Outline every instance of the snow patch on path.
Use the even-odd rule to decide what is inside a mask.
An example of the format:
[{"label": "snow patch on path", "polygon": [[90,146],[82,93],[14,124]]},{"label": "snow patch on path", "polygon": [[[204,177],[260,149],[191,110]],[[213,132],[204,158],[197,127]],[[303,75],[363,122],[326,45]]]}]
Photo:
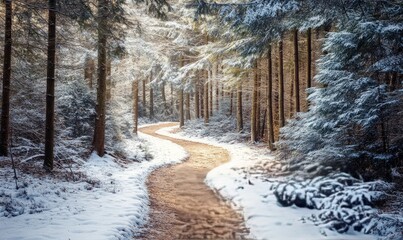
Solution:
[{"label": "snow patch on path", "polygon": [[[75,183],[58,181],[46,178],[40,180],[27,176],[27,186],[16,191],[12,181],[0,180],[0,198],[9,196],[18,201],[23,196],[42,205],[41,211],[31,214],[27,212],[15,217],[1,216],[3,206],[0,206],[0,239],[9,240],[30,239],[34,240],[55,239],[67,240],[96,239],[131,239],[148,220],[149,202],[146,186],[147,176],[158,167],[180,162],[187,158],[187,153],[183,148],[171,142],[153,137],[139,132],[139,138],[147,141],[148,150],[153,156],[152,161],[135,162],[123,167],[119,165],[109,155],[101,158],[94,154],[90,158],[81,168],[94,180],[93,185],[83,182]],[[132,148],[138,148],[137,140],[132,140]]]},{"label": "snow patch on path", "polygon": [[341,234],[314,225],[311,221],[304,220],[317,211],[294,207],[283,207],[278,204],[271,188],[279,177],[271,179],[264,175],[258,173],[250,174],[250,170],[256,169],[256,166],[263,166],[269,161],[274,161],[274,158],[267,149],[261,148],[239,143],[231,144],[219,142],[212,138],[207,137],[201,138],[196,138],[185,136],[183,131],[175,134],[170,133],[178,128],[176,127],[169,127],[158,130],[157,133],[163,135],[175,138],[203,143],[224,148],[230,153],[231,161],[218,167],[209,172],[206,178],[205,183],[222,197],[228,201],[235,209],[239,209],[244,217],[245,223],[250,231],[250,238],[257,239],[284,240],[295,239],[308,239],[312,240],[319,239],[340,240],[338,239],[351,240],[364,240],[375,239],[375,236],[362,234],[362,233],[351,231],[345,234]]}]

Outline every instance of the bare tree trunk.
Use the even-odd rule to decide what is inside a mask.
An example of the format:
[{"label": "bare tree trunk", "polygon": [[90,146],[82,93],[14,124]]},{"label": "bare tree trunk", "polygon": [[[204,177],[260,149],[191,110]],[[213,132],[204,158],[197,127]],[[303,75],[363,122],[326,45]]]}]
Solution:
[{"label": "bare tree trunk", "polygon": [[310,88],[312,85],[312,47],[311,32],[311,28],[308,28],[307,33],[307,88]]},{"label": "bare tree trunk", "polygon": [[300,112],[300,98],[299,73],[299,63],[298,36],[298,30],[296,29],[293,30],[294,48],[294,84],[295,104],[295,110],[296,112]]},{"label": "bare tree trunk", "polygon": [[184,125],[184,96],[183,96],[184,94],[182,86],[181,89],[179,91],[179,104],[180,120],[180,127],[183,127]]},{"label": "bare tree trunk", "polygon": [[47,79],[46,102],[46,120],[45,143],[45,152],[44,167],[48,170],[53,170],[54,154],[54,128],[55,106],[55,72],[56,50],[56,0],[49,0],[48,5],[49,9],[48,24],[48,36],[47,71]]},{"label": "bare tree trunk", "polygon": [[186,120],[190,120],[191,119],[190,110],[190,93],[186,93],[185,95],[186,99]]},{"label": "bare tree trunk", "polygon": [[233,95],[233,91],[231,88],[230,95],[230,114],[232,117],[233,113],[234,104],[233,97],[234,99]]},{"label": "bare tree trunk", "polygon": [[204,120],[205,124],[208,124],[209,122],[209,84],[208,79],[207,79],[204,85]]},{"label": "bare tree trunk", "polygon": [[150,111],[149,111],[150,113],[149,118],[152,119],[154,118],[154,103],[153,99],[154,100],[153,88],[154,87],[150,86],[150,101],[149,99],[150,103]]},{"label": "bare tree trunk", "polygon": [[171,104],[170,104],[172,112],[173,115],[174,111],[174,92],[173,85],[171,82],[170,87],[170,93],[171,97],[170,100]]},{"label": "bare tree trunk", "polygon": [[[311,28],[308,28],[307,33],[307,68],[306,72],[307,76],[307,88],[311,88],[312,86],[312,47],[311,32]],[[307,102],[307,107],[308,105],[309,107],[309,102]],[[308,111],[308,107],[307,108]]]},{"label": "bare tree trunk", "polygon": [[138,82],[139,81],[135,80],[133,82],[133,87],[132,91],[133,97],[133,134],[134,132],[137,136],[138,130],[138,100],[139,96],[138,92],[139,92]]},{"label": "bare tree trunk", "polygon": [[237,131],[240,132],[243,130],[243,117],[242,100],[242,82],[238,83],[237,96]]},{"label": "bare tree trunk", "polygon": [[5,3],[6,12],[5,15],[5,30],[4,51],[3,74],[2,104],[1,123],[1,129],[0,156],[8,156],[9,136],[10,126],[9,122],[10,102],[10,93],[11,71],[11,65],[12,43],[12,0],[6,0]]},{"label": "bare tree trunk", "polygon": [[204,96],[205,98],[203,79],[202,82],[200,84],[200,91],[201,89],[200,96],[200,117],[203,118],[204,118]]},{"label": "bare tree trunk", "polygon": [[257,62],[257,84],[257,89],[256,98],[257,100],[256,105],[257,103],[256,110],[256,116],[255,114],[256,119],[255,121],[256,125],[255,130],[256,128],[256,136],[257,140],[261,140],[259,139],[260,133],[260,116],[261,106],[260,102],[261,98],[261,93],[260,89],[261,85],[261,74],[260,63],[260,59],[258,59]]},{"label": "bare tree trunk", "polygon": [[151,83],[152,81],[152,72],[150,75],[150,81],[149,79],[150,84],[149,91],[150,91],[149,96],[150,94],[149,98],[150,106],[149,112],[150,112],[149,118],[152,119],[154,118],[154,100],[153,87]]},{"label": "bare tree trunk", "polygon": [[273,76],[272,69],[271,47],[270,45],[268,52],[268,74],[267,79],[268,77],[267,86],[267,90],[268,94],[267,99],[267,121],[268,141],[270,150],[274,150],[274,133],[273,112],[273,81],[272,74]]},{"label": "bare tree trunk", "polygon": [[278,44],[279,54],[279,124],[280,128],[284,126],[285,124],[284,105],[284,84],[283,59],[283,43],[282,39],[281,39]]},{"label": "bare tree trunk", "polygon": [[105,144],[105,125],[106,103],[106,73],[107,53],[106,48],[107,36],[105,32],[107,27],[108,2],[105,0],[99,0],[98,3],[98,83],[97,96],[96,119],[96,123],[94,137],[94,149],[100,157],[104,156],[105,152],[104,146]]},{"label": "bare tree trunk", "polygon": [[219,81],[217,76],[218,74],[218,62],[216,62],[214,71],[215,71],[214,77],[215,81],[215,97],[216,95],[215,102],[215,109],[217,113],[219,110],[219,103],[220,99],[218,98],[220,98],[219,91]]},{"label": "bare tree trunk", "polygon": [[143,110],[143,114],[145,117],[147,113],[146,108],[147,104],[146,106],[146,79],[143,79],[142,84],[142,100]]},{"label": "bare tree trunk", "polygon": [[251,139],[252,143],[256,142],[257,140],[257,128],[256,130],[257,111],[258,103],[257,105],[258,83],[257,60],[255,60],[254,67],[253,87],[252,94],[252,103],[251,122]]},{"label": "bare tree trunk", "polygon": [[212,76],[212,70],[209,71],[210,73],[209,90],[209,115],[212,116],[213,116],[213,104],[214,106],[213,99],[213,81],[214,83]]},{"label": "bare tree trunk", "polygon": [[195,110],[196,118],[199,119],[200,117],[200,101],[199,96],[200,98],[199,89],[199,82],[198,73],[196,73],[196,77],[197,77],[195,84]]}]

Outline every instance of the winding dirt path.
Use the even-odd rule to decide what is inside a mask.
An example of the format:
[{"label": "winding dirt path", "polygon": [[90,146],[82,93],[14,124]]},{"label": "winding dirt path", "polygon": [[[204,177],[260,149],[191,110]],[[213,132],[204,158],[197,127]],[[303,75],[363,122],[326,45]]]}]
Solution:
[{"label": "winding dirt path", "polygon": [[227,151],[221,148],[199,143],[171,138],[154,133],[161,128],[178,125],[174,123],[167,123],[148,127],[140,129],[141,132],[163,139],[169,140],[185,148],[188,152],[190,156],[188,160],[180,164],[159,169],[153,172],[150,176],[147,183],[149,191],[151,204],[150,221],[143,233],[141,237],[136,239],[148,240],[205,239],[244,239],[248,231],[245,227],[241,216],[235,212],[232,208],[219,199],[203,182],[207,173],[212,169],[228,161],[230,156]]}]

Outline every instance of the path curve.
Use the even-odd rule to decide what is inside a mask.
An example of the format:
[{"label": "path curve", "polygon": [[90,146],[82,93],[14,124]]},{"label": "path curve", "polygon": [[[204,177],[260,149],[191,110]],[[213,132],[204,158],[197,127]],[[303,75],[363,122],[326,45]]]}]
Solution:
[{"label": "path curve", "polygon": [[180,164],[174,165],[156,170],[149,177],[147,184],[150,197],[151,210],[150,215],[150,220],[143,232],[141,237],[136,239],[148,240],[199,239],[245,239],[248,232],[240,215],[216,196],[212,190],[205,185],[204,180],[207,173],[212,169],[230,160],[229,155],[225,149],[191,141],[182,140],[160,135],[154,132],[162,128],[178,125],[175,123],[165,123],[142,128],[139,130],[146,134],[163,139],[171,141],[185,148],[190,156],[188,160]]}]

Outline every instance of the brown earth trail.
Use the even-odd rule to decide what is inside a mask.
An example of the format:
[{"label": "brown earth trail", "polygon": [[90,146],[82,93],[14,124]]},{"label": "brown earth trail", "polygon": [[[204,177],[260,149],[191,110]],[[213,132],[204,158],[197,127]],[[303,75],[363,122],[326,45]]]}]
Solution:
[{"label": "brown earth trail", "polygon": [[204,180],[207,173],[212,169],[228,161],[230,156],[227,151],[221,148],[199,143],[171,138],[154,133],[161,128],[178,125],[175,123],[168,123],[151,126],[140,129],[141,132],[163,139],[169,140],[185,148],[189,155],[189,159],[182,163],[159,169],[153,172],[150,176],[147,183],[151,204],[150,221],[140,237],[136,237],[136,239],[148,240],[205,239],[245,239],[248,232],[244,224],[242,217],[229,206],[219,199],[212,190],[205,185]]}]

